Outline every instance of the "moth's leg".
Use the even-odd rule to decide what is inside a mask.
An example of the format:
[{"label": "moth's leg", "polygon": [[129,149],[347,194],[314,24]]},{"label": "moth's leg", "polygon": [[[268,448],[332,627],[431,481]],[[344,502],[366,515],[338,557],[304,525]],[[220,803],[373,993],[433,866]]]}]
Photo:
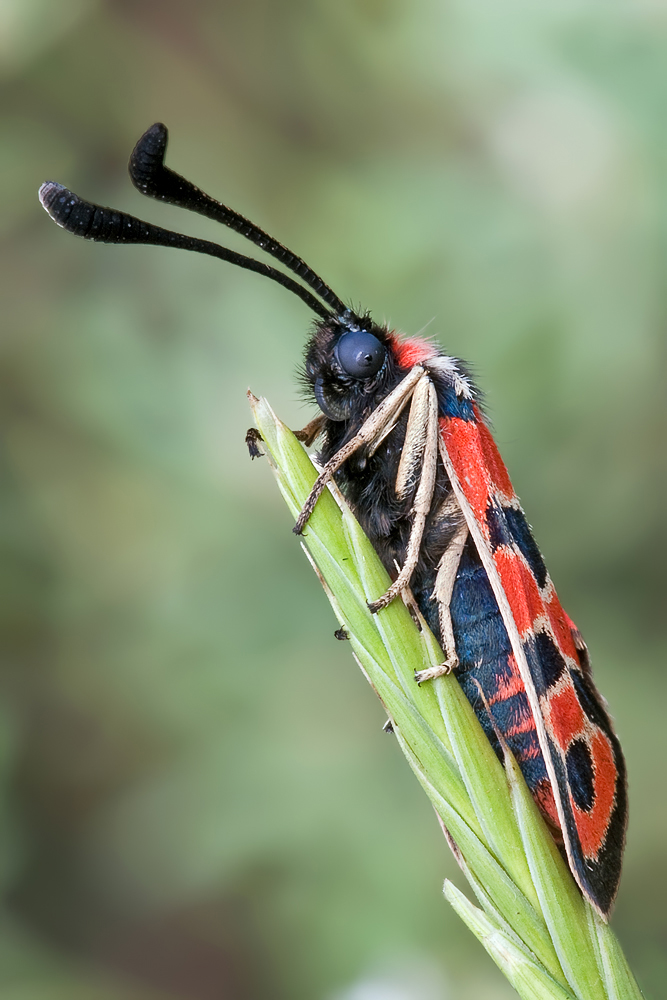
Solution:
[{"label": "moth's leg", "polygon": [[294,432],[296,438],[308,447],[311,446],[320,434],[326,421],[324,414],[320,414],[312,420],[302,429]]},{"label": "moth's leg", "polygon": [[422,380],[416,387],[412,397],[408,419],[405,437],[395,483],[395,493],[399,499],[404,499],[413,486],[421,468],[429,424],[429,405],[430,401],[429,384],[428,380]]},{"label": "moth's leg", "polygon": [[410,614],[412,619],[420,631],[422,631],[423,625],[423,619],[418,606],[410,588],[406,587],[402,592],[402,598],[404,603]]},{"label": "moth's leg", "polygon": [[442,643],[451,670],[458,665],[458,660],[452,626],[450,608],[452,595],[463,550],[469,533],[467,525],[464,521],[457,530],[442,556],[439,563],[433,595],[433,599],[437,600]]},{"label": "moth's leg", "polygon": [[395,419],[408,402],[418,382],[425,377],[425,369],[420,366],[414,366],[410,372],[371,414],[354,437],[349,440],[327,463],[318,477],[304,505],[293,530],[297,534],[301,534],[325,486],[347,459],[362,446],[374,442],[378,436],[387,434],[386,425]]},{"label": "moth's leg", "polygon": [[446,656],[445,662],[415,673],[415,679],[420,683],[449,673],[458,666],[459,661],[457,656],[450,612],[451,599],[463,549],[468,536],[468,527],[464,522],[457,530],[442,556],[439,563],[432,598],[438,602],[439,620],[442,644]]},{"label": "moth's leg", "polygon": [[417,490],[413,507],[414,517],[408,542],[404,564],[397,578],[383,596],[367,605],[373,614],[387,606],[408,585],[417,564],[427,516],[431,509],[435,485],[438,453],[438,403],[436,389],[428,379],[428,418],[420,481]]}]

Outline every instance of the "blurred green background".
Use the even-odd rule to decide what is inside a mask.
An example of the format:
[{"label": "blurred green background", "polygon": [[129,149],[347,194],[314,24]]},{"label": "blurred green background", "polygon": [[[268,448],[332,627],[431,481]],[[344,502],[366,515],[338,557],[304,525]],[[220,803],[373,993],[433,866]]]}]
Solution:
[{"label": "blurred green background", "polygon": [[626,751],[631,782],[631,820],[626,866],[614,923],[648,996],[667,996],[667,828],[664,640],[665,338],[667,315],[667,6],[663,0],[543,0],[189,0],[4,0],[0,1],[2,272],[0,547],[2,666],[0,693],[0,997],[4,1000],[487,1000],[514,995],[440,895],[443,876],[459,878],[429,806],[393,741],[381,732],[384,714],[342,643],[324,595],[302,554],[265,462],[250,464],[243,441],[249,419],[244,390],[265,394],[292,427],[308,420],[294,377],[311,319],[303,304],[272,283],[207,258],[162,249],[89,245],[55,228],[36,202],[39,182],[56,179],[87,197],[244,250],[243,242],[208,222],[142,199],[127,181],[125,163],[137,137],[156,119],[170,126],[170,165],[253,219],[305,258],[341,296],[410,333],[423,329],[472,364],[487,398],[498,441],[564,602],[584,633]]}]

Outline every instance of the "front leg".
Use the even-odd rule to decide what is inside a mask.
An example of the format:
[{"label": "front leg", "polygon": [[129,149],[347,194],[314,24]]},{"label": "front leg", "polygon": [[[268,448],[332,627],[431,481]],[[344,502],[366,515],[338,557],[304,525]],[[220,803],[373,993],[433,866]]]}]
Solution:
[{"label": "front leg", "polygon": [[457,530],[444,552],[439,562],[434,590],[431,599],[437,601],[442,645],[445,653],[445,661],[416,673],[415,678],[418,683],[448,674],[457,667],[459,662],[456,650],[450,611],[451,599],[462,554],[468,535],[468,529],[465,521]]},{"label": "front leg", "polygon": [[[389,605],[394,598],[409,586],[413,574],[418,562],[427,518],[431,510],[435,486],[438,455],[438,401],[435,386],[427,379],[422,383],[424,387],[423,399],[418,406],[420,416],[419,423],[424,424],[422,435],[417,421],[409,422],[403,454],[413,450],[411,437],[419,435],[422,439],[421,452],[419,443],[414,449],[416,461],[421,460],[420,477],[412,510],[413,518],[404,563],[397,577],[385,594],[367,605],[372,613],[376,613]],[[420,390],[418,385],[414,395]]]},{"label": "front leg", "polygon": [[293,432],[296,438],[303,443],[306,447],[310,447],[320,435],[326,422],[326,418],[323,414],[319,414],[302,429]]},{"label": "front leg", "polygon": [[358,431],[324,466],[304,504],[293,531],[297,534],[301,535],[320,496],[327,484],[348,458],[363,446],[374,443],[380,438],[393,426],[392,422],[402,411],[411,397],[416,385],[425,375],[425,369],[416,364],[408,374],[371,414]]}]

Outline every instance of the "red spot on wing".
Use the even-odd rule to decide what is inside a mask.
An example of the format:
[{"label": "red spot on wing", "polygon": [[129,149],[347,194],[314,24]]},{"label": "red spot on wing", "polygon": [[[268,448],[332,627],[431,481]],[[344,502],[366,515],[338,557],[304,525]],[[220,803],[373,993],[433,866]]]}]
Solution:
[{"label": "red spot on wing", "polygon": [[417,337],[400,340],[393,335],[390,340],[390,346],[399,365],[403,368],[409,369],[423,361],[430,359],[436,356],[437,352],[434,346],[429,342]]},{"label": "red spot on wing", "polygon": [[472,421],[449,417],[441,418],[440,425],[446,447],[464,493],[485,533],[484,515],[491,498],[498,494],[509,501],[515,497],[510,479],[492,436],[484,423],[478,408],[474,407],[476,420]]},{"label": "red spot on wing", "polygon": [[577,628],[563,609],[554,590],[549,600],[544,603],[554,635],[561,650],[565,655],[579,662],[579,658],[572,635],[572,629]]},{"label": "red spot on wing", "polygon": [[484,534],[488,539],[488,529],[485,522],[485,513],[495,488],[487,468],[478,426],[476,422],[463,420],[459,418],[441,418],[440,425],[446,448],[464,493]]},{"label": "red spot on wing", "polygon": [[474,410],[477,419],[476,426],[478,431],[481,449],[489,476],[496,490],[501,493],[509,500],[515,496],[512,484],[495,442],[484,422],[481,414],[475,405]]},{"label": "red spot on wing", "polygon": [[572,740],[584,732],[586,725],[586,720],[572,682],[569,681],[556,691],[543,699],[543,708],[547,723],[551,734],[561,749],[565,753]]},{"label": "red spot on wing", "polygon": [[534,623],[544,612],[544,603],[533,574],[517,554],[503,547],[497,550],[493,556],[504,591],[508,599],[513,616],[521,636],[525,636],[533,627]]},{"label": "red spot on wing", "polygon": [[561,612],[564,620],[567,626],[571,632],[579,632],[579,631],[576,625],[566,612],[561,608]]},{"label": "red spot on wing", "polygon": [[584,855],[594,860],[605,841],[614,807],[618,774],[610,741],[602,731],[597,729],[589,743],[593,763],[594,777],[594,807],[588,812],[579,809],[570,796],[579,838]]}]

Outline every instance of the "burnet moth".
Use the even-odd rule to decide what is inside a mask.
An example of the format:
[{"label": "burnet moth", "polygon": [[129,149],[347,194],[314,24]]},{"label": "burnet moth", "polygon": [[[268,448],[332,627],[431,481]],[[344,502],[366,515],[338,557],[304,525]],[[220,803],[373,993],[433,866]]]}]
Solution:
[{"label": "burnet moth", "polygon": [[[424,339],[403,337],[348,307],[301,259],[241,215],[219,203],[164,165],[168,134],[164,124],[154,124],[137,143],[129,162],[130,178],[141,193],[216,220],[247,238],[295,276],[219,245],[159,228],[123,213],[88,203],[57,183],[46,182],[40,190],[41,203],[54,221],[70,232],[94,241],[169,246],[208,254],[271,278],[299,296],[318,317],[305,351],[302,380],[321,413],[298,435],[308,445],[320,439],[319,462],[324,467],[294,527],[301,534],[323,489],[332,478],[343,491],[392,578],[390,589],[369,606],[375,614],[410,588],[422,614],[440,641],[446,657],[441,667],[421,673],[417,683],[453,670],[499,756],[502,741],[511,748],[533,795],[585,896],[604,917],[610,913],[619,883],[627,815],[625,763],[603,701],[593,683],[587,650],[578,630],[562,608],[482,412],[478,392],[464,365]],[[259,454],[257,435],[249,434],[250,453]]]}]

